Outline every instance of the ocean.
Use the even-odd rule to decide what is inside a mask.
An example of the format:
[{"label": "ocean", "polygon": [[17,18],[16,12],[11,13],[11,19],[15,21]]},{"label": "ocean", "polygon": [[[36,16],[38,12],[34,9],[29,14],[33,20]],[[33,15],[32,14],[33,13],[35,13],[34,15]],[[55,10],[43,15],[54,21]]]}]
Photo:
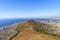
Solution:
[{"label": "ocean", "polygon": [[51,20],[55,21],[57,19],[53,19],[45,18],[13,18],[11,19],[0,19],[0,27],[5,27],[3,26],[11,25],[15,23],[22,22],[24,22],[31,19],[39,21],[47,21]]},{"label": "ocean", "polygon": [[14,18],[12,19],[0,19],[0,27],[3,27],[8,25],[12,25],[12,24],[20,22],[24,22],[28,20],[27,18]]}]

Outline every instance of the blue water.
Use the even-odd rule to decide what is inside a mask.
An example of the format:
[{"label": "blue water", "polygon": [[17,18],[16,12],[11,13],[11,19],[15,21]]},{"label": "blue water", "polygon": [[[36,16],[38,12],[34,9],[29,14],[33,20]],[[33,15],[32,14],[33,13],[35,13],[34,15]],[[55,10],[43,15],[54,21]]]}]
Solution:
[{"label": "blue water", "polygon": [[12,24],[20,22],[24,22],[28,20],[27,18],[15,18],[17,19],[13,18],[15,19],[0,19],[0,27],[3,27],[8,25],[12,25]]},{"label": "blue water", "polygon": [[[15,23],[22,22],[24,22],[32,18],[12,18],[14,19],[0,19],[0,27],[5,27],[3,26],[11,25]],[[35,20],[40,20],[44,21],[53,20],[57,20],[55,19],[51,19],[39,18],[33,18]]]}]

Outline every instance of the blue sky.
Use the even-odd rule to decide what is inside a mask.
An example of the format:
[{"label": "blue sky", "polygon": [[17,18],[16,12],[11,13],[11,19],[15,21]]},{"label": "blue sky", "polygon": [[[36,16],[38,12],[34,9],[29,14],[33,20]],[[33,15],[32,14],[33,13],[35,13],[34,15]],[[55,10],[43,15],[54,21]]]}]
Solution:
[{"label": "blue sky", "polygon": [[24,17],[22,18],[27,17],[25,18],[30,17],[39,17],[43,16],[41,17],[50,16],[60,16],[60,0],[0,0],[0,18],[19,18]]}]

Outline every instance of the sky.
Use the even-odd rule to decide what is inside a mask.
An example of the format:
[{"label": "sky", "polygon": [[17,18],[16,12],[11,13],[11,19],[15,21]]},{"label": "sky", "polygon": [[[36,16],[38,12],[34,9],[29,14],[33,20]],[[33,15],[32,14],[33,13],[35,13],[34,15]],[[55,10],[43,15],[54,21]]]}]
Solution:
[{"label": "sky", "polygon": [[55,16],[60,16],[60,0],[0,0],[0,18],[23,18],[36,17],[42,17]]}]

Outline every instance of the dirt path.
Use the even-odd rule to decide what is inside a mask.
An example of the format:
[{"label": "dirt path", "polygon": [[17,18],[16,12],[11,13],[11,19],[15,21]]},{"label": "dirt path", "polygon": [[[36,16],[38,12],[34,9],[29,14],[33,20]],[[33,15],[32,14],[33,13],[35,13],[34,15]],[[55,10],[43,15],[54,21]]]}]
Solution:
[{"label": "dirt path", "polygon": [[23,30],[25,31],[19,32],[19,34],[17,36],[12,39],[13,40],[57,40],[59,39],[53,36],[41,33],[33,32],[35,31],[31,28],[33,27],[28,27]]}]

